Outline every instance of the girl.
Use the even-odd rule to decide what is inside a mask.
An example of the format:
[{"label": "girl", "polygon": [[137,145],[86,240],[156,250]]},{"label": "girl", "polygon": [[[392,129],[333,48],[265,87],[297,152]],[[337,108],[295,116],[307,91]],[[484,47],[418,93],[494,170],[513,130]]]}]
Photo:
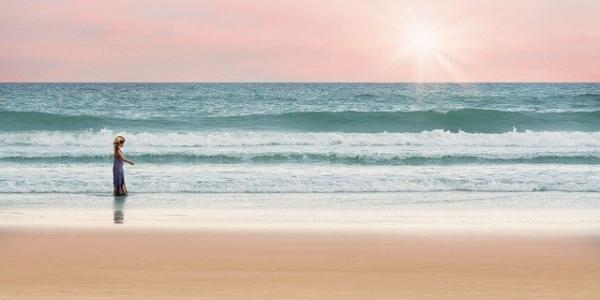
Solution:
[{"label": "girl", "polygon": [[114,141],[114,148],[113,179],[113,196],[127,196],[127,190],[125,185],[123,165],[123,162],[126,162],[134,166],[134,162],[126,159],[121,148],[125,145],[125,138],[122,136],[117,136]]}]

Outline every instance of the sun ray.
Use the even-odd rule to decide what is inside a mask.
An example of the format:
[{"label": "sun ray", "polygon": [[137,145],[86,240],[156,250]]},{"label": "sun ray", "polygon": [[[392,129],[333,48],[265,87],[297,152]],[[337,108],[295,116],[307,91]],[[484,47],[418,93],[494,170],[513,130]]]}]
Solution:
[{"label": "sun ray", "polygon": [[395,36],[395,45],[389,49],[396,48],[394,59],[396,66],[402,66],[402,72],[406,72],[408,67],[413,69],[413,77],[415,82],[432,81],[459,81],[464,78],[461,72],[461,65],[468,59],[467,34],[468,27],[465,20],[455,19],[444,16],[440,17],[438,11],[425,9],[425,7],[409,6],[400,6],[389,3],[385,10],[379,10],[378,16],[389,29],[389,34]]}]

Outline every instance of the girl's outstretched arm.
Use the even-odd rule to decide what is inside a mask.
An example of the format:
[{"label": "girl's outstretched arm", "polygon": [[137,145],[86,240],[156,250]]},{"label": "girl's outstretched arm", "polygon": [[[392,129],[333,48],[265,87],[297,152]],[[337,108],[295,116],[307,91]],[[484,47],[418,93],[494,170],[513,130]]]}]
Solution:
[{"label": "girl's outstretched arm", "polygon": [[125,158],[123,153],[120,149],[118,152],[118,154],[119,158],[123,160],[125,162],[129,163],[130,165],[134,165],[134,162],[129,160]]}]

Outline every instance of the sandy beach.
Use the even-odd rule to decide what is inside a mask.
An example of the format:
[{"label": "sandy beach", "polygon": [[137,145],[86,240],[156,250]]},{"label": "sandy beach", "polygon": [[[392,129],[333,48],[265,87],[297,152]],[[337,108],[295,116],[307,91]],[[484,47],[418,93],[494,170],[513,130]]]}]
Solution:
[{"label": "sandy beach", "polygon": [[0,298],[7,299],[270,299],[596,299],[600,297],[600,237],[587,235],[552,236],[475,234],[418,235],[383,233],[272,231],[143,230],[120,228],[111,229],[5,228],[1,230],[0,244],[1,270]]}]

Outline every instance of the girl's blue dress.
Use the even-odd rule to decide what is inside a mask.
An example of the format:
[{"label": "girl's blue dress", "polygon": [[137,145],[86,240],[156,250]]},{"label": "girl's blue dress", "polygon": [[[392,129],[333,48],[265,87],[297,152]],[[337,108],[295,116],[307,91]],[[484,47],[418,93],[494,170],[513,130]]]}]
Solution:
[{"label": "girl's blue dress", "polygon": [[126,195],[124,191],[125,182],[124,177],[123,160],[115,155],[114,157],[113,168],[113,185],[115,193],[115,196],[124,196]]}]

